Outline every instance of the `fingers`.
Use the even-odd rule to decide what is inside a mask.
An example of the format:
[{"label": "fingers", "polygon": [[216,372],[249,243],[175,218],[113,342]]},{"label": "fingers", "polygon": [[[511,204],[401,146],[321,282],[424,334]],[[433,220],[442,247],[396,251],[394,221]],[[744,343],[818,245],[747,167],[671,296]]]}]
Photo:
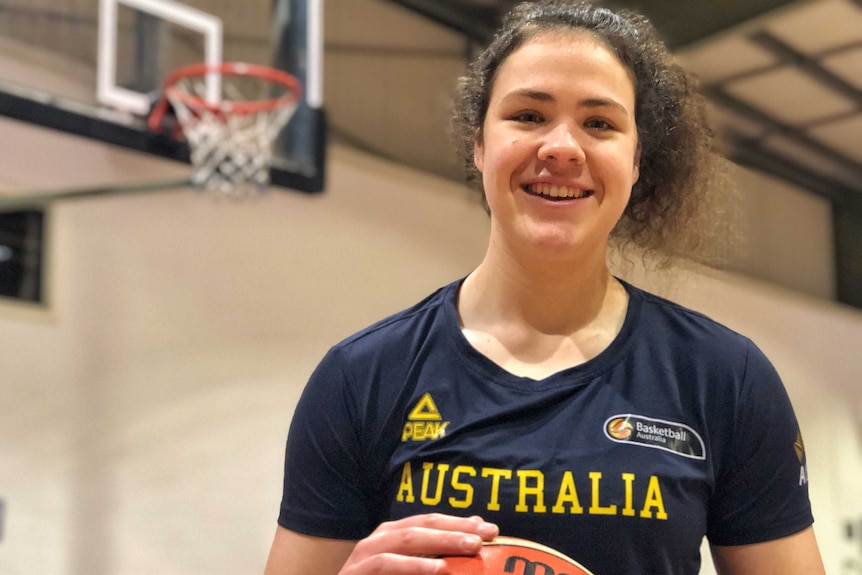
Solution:
[{"label": "fingers", "polygon": [[396,531],[407,528],[418,527],[433,530],[452,532],[458,532],[477,535],[483,540],[490,540],[498,535],[499,531],[496,525],[485,521],[480,516],[461,517],[436,513],[406,517],[402,519],[383,523],[374,533]]},{"label": "fingers", "polygon": [[414,516],[381,524],[369,537],[358,542],[341,575],[375,575],[379,573],[389,575],[411,574],[418,575],[439,575],[445,572],[445,563],[436,557],[456,555],[473,555],[479,552],[483,542],[493,539],[499,531],[496,525],[484,521],[478,517],[465,518],[439,514],[428,514]]},{"label": "fingers", "polygon": [[395,521],[384,523],[365,540],[361,542],[361,550],[369,554],[382,553],[393,553],[403,555],[420,555],[431,556],[454,555],[470,555],[478,552],[483,540],[492,539],[498,532],[497,527],[477,517],[464,518],[440,514],[428,514],[413,516]]},{"label": "fingers", "polygon": [[405,556],[394,554],[378,554],[365,559],[342,571],[341,575],[443,575],[447,572],[444,559]]}]

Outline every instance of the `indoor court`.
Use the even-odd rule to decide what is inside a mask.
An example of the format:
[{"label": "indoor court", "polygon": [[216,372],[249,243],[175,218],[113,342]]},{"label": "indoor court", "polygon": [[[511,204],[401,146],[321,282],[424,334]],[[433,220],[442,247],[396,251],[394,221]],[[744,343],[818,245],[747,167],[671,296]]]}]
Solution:
[{"label": "indoor court", "polygon": [[[463,185],[446,130],[456,80],[509,0],[85,0],[0,0],[0,434],[0,574],[11,575],[262,574],[276,524],[281,494],[285,437],[296,402],[312,370],[330,346],[367,325],[416,302],[438,287],[470,272],[483,257],[490,222],[475,194]],[[862,269],[862,8],[860,0],[757,1],[733,17],[729,0],[699,20],[679,0],[676,19],[668,9],[653,17],[682,63],[701,78],[739,189],[740,239],[723,270],[698,266],[669,277],[629,265],[626,278],[705,313],[756,340],[780,371],[804,431],[816,527],[828,574],[862,573]],[[190,142],[170,125],[154,134],[146,122],[171,70],[198,63],[244,62],[291,74],[300,86],[298,101],[285,104],[271,79],[250,96],[228,91],[215,99],[266,103],[242,109],[259,116],[291,105],[284,130],[275,130],[268,184],[252,183],[248,194],[221,193],[193,183]],[[208,103],[213,75],[204,73],[195,98]],[[702,574],[716,573],[706,552]],[[647,1],[627,3],[650,14]]]}]

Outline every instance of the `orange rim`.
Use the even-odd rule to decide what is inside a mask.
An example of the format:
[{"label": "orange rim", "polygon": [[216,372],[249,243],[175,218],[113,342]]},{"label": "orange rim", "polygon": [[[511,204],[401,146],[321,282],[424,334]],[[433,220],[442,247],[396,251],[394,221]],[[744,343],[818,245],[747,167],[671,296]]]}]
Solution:
[{"label": "orange rim", "polygon": [[[203,63],[188,65],[174,70],[164,82],[164,94],[149,117],[148,124],[151,131],[158,132],[169,104],[167,95],[177,98],[193,109],[204,109],[208,111],[242,115],[269,111],[298,102],[301,92],[301,85],[295,77],[286,72],[262,65],[232,62],[213,65]],[[175,84],[182,78],[204,76],[213,73],[225,76],[236,76],[257,77],[283,86],[287,91],[282,97],[254,100],[231,100],[227,110],[219,103],[210,102],[201,97],[177,88]]]}]

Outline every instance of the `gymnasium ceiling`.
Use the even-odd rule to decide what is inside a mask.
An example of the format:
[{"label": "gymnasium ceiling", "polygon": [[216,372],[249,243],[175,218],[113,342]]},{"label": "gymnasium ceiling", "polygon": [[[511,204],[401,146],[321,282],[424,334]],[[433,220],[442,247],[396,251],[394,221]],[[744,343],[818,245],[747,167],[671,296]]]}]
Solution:
[{"label": "gymnasium ceiling", "polygon": [[[862,214],[862,0],[816,0],[810,1],[756,0],[598,0],[600,4],[613,8],[627,7],[646,14],[681,61],[702,80],[727,153],[735,162],[769,173],[829,199],[835,205]],[[463,34],[479,46],[487,42],[502,15],[517,2],[513,0],[391,0]]]},{"label": "gymnasium ceiling", "polygon": [[[626,8],[647,14],[660,31],[670,46],[676,48],[699,40],[793,3],[793,0],[749,0],[745,2],[733,0],[597,0],[592,3],[615,9]],[[460,31],[479,42],[486,42],[504,13],[517,4],[520,0],[393,0],[398,3],[437,21]]]}]

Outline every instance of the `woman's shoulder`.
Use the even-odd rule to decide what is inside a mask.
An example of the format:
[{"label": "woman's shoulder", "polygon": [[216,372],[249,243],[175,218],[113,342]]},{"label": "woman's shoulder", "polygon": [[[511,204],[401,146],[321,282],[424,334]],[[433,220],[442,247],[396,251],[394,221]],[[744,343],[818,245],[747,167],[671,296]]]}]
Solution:
[{"label": "woman's shoulder", "polygon": [[367,350],[378,352],[409,347],[411,343],[421,345],[423,341],[438,331],[444,331],[450,328],[449,324],[455,309],[459,280],[436,290],[415,304],[381,319],[346,338],[334,346],[334,350],[352,355],[359,354]]},{"label": "woman's shoulder", "polygon": [[741,397],[760,397],[763,402],[783,391],[781,378],[771,361],[751,338],[701,312],[653,293],[633,288],[631,299],[639,302],[639,320],[634,330],[632,358],[643,370],[650,366],[659,366],[662,370],[679,374],[687,390],[697,397],[708,398],[708,404],[715,406],[714,413],[725,414],[737,410]]},{"label": "woman's shoulder", "polygon": [[712,355],[719,354],[747,355],[755,345],[750,338],[704,313],[664,297],[629,284],[625,284],[632,301],[636,301],[639,308],[638,324],[650,338],[659,341],[669,342],[673,345],[688,349],[709,351]]}]

